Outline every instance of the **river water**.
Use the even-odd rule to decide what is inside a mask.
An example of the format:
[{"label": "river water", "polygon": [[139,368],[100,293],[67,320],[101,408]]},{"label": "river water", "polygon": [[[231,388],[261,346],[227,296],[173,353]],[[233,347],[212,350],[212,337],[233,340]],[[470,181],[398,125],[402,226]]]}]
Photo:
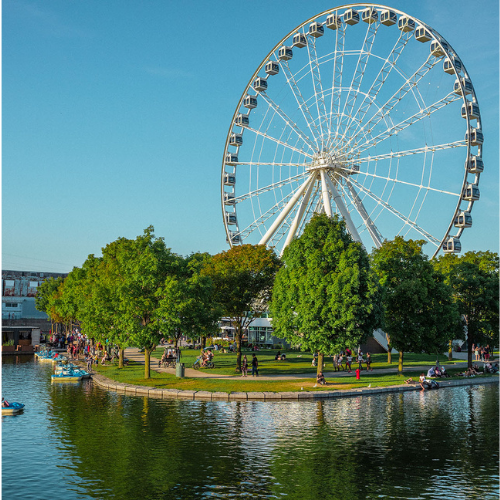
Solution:
[{"label": "river water", "polygon": [[2,395],[8,399],[25,403],[26,409],[22,415],[2,417],[2,498],[27,500],[120,499],[135,500],[219,498],[224,499],[257,499],[270,498],[312,500],[385,498],[410,499],[497,499],[499,494],[499,409],[498,386],[492,384],[432,391],[344,398],[332,401],[296,402],[210,402],[147,399],[108,392],[88,383],[51,385],[52,366],[21,357],[4,357],[2,368]]}]

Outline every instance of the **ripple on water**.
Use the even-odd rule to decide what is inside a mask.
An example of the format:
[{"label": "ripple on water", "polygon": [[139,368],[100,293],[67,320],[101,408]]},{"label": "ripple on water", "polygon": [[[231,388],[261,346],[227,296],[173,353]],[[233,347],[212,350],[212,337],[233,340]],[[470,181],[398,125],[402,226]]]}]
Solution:
[{"label": "ripple on water", "polygon": [[26,411],[18,417],[3,417],[3,498],[65,499],[136,499],[143,500],[212,498],[235,499],[299,498],[305,500],[384,498],[498,498],[498,449],[484,448],[484,443],[498,443],[498,386],[466,387],[421,393],[416,392],[309,402],[208,402],[150,399],[105,392],[89,384],[54,386],[50,384],[51,367],[31,363],[3,364],[3,396],[26,403]]}]

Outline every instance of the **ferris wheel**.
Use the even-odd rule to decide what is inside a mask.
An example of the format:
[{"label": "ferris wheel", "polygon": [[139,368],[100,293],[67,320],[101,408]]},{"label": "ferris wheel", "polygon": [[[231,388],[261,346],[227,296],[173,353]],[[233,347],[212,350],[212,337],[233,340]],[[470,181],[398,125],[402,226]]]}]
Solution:
[{"label": "ferris wheel", "polygon": [[424,240],[428,243],[424,249],[433,258],[441,249],[446,253],[460,253],[462,232],[472,225],[471,209],[480,196],[478,184],[483,167],[482,155],[483,139],[479,106],[471,80],[462,61],[448,42],[435,30],[423,22],[398,10],[375,4],[353,4],[334,8],[309,19],[287,34],[272,48],[251,77],[236,107],[225,143],[221,181],[221,204],[227,240],[231,246],[246,243],[266,244],[280,253],[294,238],[299,236],[314,213],[340,214],[354,240],[361,242],[368,251],[397,236]]}]

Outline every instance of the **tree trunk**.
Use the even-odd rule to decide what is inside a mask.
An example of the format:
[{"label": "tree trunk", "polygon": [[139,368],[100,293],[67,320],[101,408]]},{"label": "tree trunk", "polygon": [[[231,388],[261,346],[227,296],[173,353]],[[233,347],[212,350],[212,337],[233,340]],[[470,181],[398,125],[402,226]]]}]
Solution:
[{"label": "tree trunk", "polygon": [[387,362],[390,364],[392,364],[392,357],[391,350],[392,350],[390,342],[390,337],[386,332],[386,337],[388,345],[387,350],[388,357],[387,358]]},{"label": "tree trunk", "polygon": [[149,379],[150,377],[150,357],[151,351],[148,349],[146,347],[144,352],[145,354],[145,379]]},{"label": "tree trunk", "polygon": [[324,358],[324,354],[322,353],[318,353],[317,372],[318,375],[323,370]]},{"label": "tree trunk", "polygon": [[206,345],[206,337],[207,336],[203,335],[201,337],[201,343],[202,349],[205,349]]},{"label": "tree trunk", "polygon": [[452,351],[452,340],[449,340],[448,358],[449,361],[452,361],[453,356]]},{"label": "tree trunk", "polygon": [[124,350],[123,348],[119,348],[119,361],[118,368],[124,368]]},{"label": "tree trunk", "polygon": [[241,322],[237,322],[239,323],[236,325],[235,334],[236,347],[237,357],[236,373],[241,373],[241,351],[242,333],[242,329]]},{"label": "tree trunk", "polygon": [[401,376],[403,373],[403,355],[404,355],[403,351],[399,351],[399,357],[398,368],[398,372]]}]

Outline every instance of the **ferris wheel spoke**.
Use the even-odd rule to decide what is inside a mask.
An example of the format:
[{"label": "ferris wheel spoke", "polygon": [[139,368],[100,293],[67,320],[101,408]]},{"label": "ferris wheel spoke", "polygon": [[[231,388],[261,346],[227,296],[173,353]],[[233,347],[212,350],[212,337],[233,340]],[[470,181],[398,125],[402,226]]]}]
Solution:
[{"label": "ferris wheel spoke", "polygon": [[328,175],[325,175],[326,184],[327,184],[332,194],[333,200],[335,203],[346,224],[348,230],[354,240],[362,244],[362,241],[343,200],[341,196],[335,187],[334,184]]},{"label": "ferris wheel spoke", "polygon": [[419,189],[423,189],[434,192],[448,195],[457,196],[461,195],[459,194],[444,190],[435,188],[428,186],[405,181],[395,178],[386,177],[366,172],[361,172],[361,171],[357,173],[357,175],[361,174],[371,178],[381,179],[389,182],[401,184],[414,187]]},{"label": "ferris wheel spoke", "polygon": [[417,122],[428,117],[445,106],[461,98],[461,96],[453,92],[449,92],[446,96],[423,109],[422,109],[410,117],[388,128],[371,139],[361,144],[356,148],[351,149],[347,154],[354,152],[358,153],[358,154],[371,147],[380,143],[393,135],[398,133]]},{"label": "ferris wheel spoke", "polygon": [[361,86],[367,65],[379,25],[378,21],[377,23],[369,23],[367,29],[363,45],[360,51],[357,63],[343,109],[342,116],[339,126],[339,131],[341,136],[338,142],[343,142],[348,131],[348,124],[352,119],[354,108],[359,94],[359,90]]},{"label": "ferris wheel spoke", "polygon": [[364,224],[368,231],[376,247],[376,248],[380,248],[383,242],[383,238],[377,227],[372,220],[369,215],[363,203],[358,194],[352,185],[349,178],[347,178],[346,183],[351,196],[352,201],[362,219]]},{"label": "ferris wheel spoke", "polygon": [[363,126],[359,125],[348,140],[342,147],[344,151],[348,149],[348,147],[353,141],[357,140],[361,132],[363,140],[384,117],[389,117],[390,113],[395,106],[400,102],[411,92],[413,93],[413,88],[418,86],[418,84],[440,60],[440,59],[430,54],[426,60],[403,84],[373,115]]},{"label": "ferris wheel spoke", "polygon": [[438,151],[468,146],[465,140],[448,143],[431,146],[426,146],[409,150],[399,151],[378,155],[347,159],[342,162],[346,164],[357,164],[375,162],[385,160],[421,154],[433,153]]},{"label": "ferris wheel spoke", "polygon": [[321,198],[319,195],[320,183],[316,181],[313,185],[313,192],[311,196],[307,207],[306,207],[304,216],[301,222],[297,231],[297,234],[302,234],[304,227],[308,221],[312,214],[319,212],[321,204]]},{"label": "ferris wheel spoke", "polygon": [[321,79],[321,75],[316,48],[316,38],[310,36],[307,45],[310,70],[312,77],[314,89],[316,106],[319,119],[321,149],[324,149],[325,145],[325,136],[328,137],[329,133],[328,120],[326,108],[324,100],[324,94]]},{"label": "ferris wheel spoke", "polygon": [[261,226],[270,218],[283,208],[293,195],[293,192],[287,195],[281,200],[277,202],[264,213],[259,217],[238,233],[242,238],[246,238],[256,229]]},{"label": "ferris wheel spoke", "polygon": [[[286,248],[296,235],[305,210],[309,202],[310,197],[314,187],[315,183],[313,180],[309,185],[306,191],[298,209],[292,224],[290,228],[281,253]],[[316,177],[316,175],[313,176]]]},{"label": "ferris wheel spoke", "polygon": [[318,141],[320,137],[320,133],[302,94],[293,74],[290,69],[287,61],[278,61],[284,73],[288,84],[296,100],[300,110],[314,139],[317,149],[319,149],[319,145]]},{"label": "ferris wheel spoke", "polygon": [[314,151],[316,150],[316,147],[312,140],[300,130],[296,123],[293,122],[286,114],[271,98],[266,92],[260,92],[260,95],[268,104],[283,120],[289,127],[293,129],[298,136]]},{"label": "ferris wheel spoke", "polygon": [[440,244],[440,240],[439,240],[422,228],[414,221],[411,220],[386,202],[369,190],[351,178],[350,182],[359,189],[388,211],[421,234],[431,243],[437,246]]},{"label": "ferris wheel spoke", "polygon": [[295,204],[307,188],[310,183],[314,181],[314,177],[310,176],[295,192],[291,198],[265,234],[260,240],[259,244],[267,244],[267,243],[271,237],[276,231]]},{"label": "ferris wheel spoke", "polygon": [[411,37],[413,36],[413,32],[409,31],[407,32],[401,31],[399,36],[388,56],[385,60],[382,67],[376,77],[367,93],[364,97],[362,102],[355,115],[349,122],[347,125],[347,129],[351,128],[354,124],[354,121],[362,123],[368,111],[376,100],[378,94],[386,81],[392,70],[397,64],[399,58]]},{"label": "ferris wheel spoke", "polygon": [[234,198],[234,203],[237,204],[241,203],[243,201],[253,197],[258,196],[266,192],[282,187],[286,185],[294,182],[299,181],[309,174],[305,172],[298,175],[276,182],[239,196]]},{"label": "ferris wheel spoke", "polygon": [[252,128],[247,126],[245,129],[254,133],[257,135],[274,142],[282,146],[312,159],[313,157],[312,155],[307,153],[300,149],[287,143],[264,132]]},{"label": "ferris wheel spoke", "polygon": [[246,162],[244,161],[234,162],[234,166],[259,166],[282,167],[298,167],[307,168],[311,163],[306,163],[284,162],[277,162],[267,161],[269,162],[251,161]]},{"label": "ferris wheel spoke", "polygon": [[[345,34],[345,25],[341,22],[336,31],[335,49],[333,59],[332,89],[330,105],[330,118],[329,129],[331,137],[328,142],[328,145],[337,139],[338,135],[340,116],[340,112],[342,89],[342,80],[344,56]],[[333,120],[335,116],[335,126],[333,126]]]}]

